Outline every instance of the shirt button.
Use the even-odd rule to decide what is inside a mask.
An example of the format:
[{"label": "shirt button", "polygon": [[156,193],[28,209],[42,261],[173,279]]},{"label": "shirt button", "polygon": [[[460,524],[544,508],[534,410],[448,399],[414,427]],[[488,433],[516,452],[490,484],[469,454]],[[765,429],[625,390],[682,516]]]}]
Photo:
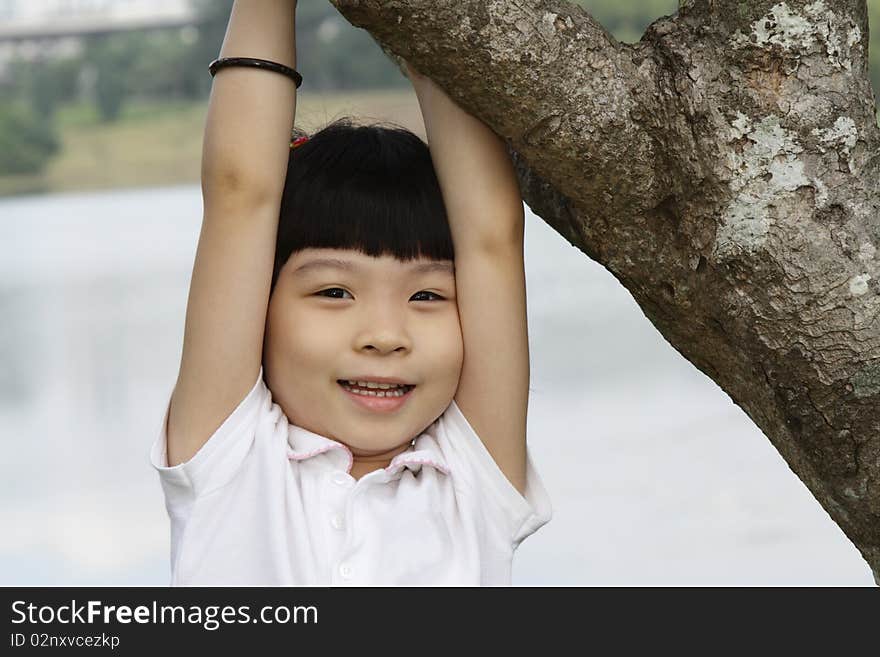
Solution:
[{"label": "shirt button", "polygon": [[344,525],[343,516],[340,514],[334,514],[330,520],[332,527],[338,530],[342,529]]},{"label": "shirt button", "polygon": [[350,565],[346,563],[342,563],[339,568],[339,573],[343,578],[348,579],[352,576],[352,569]]},{"label": "shirt button", "polygon": [[351,484],[350,477],[346,473],[338,471],[332,474],[332,481],[338,485],[345,487],[349,487]]}]

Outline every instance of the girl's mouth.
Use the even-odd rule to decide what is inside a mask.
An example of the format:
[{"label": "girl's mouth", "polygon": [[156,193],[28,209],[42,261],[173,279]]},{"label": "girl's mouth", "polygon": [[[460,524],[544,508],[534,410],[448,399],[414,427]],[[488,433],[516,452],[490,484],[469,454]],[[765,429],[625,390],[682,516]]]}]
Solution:
[{"label": "girl's mouth", "polygon": [[337,380],[338,385],[342,388],[348,398],[357,403],[362,407],[372,411],[381,412],[390,412],[400,409],[411,395],[415,385],[395,386],[387,389],[371,388],[363,388],[355,384],[351,384],[347,381]]}]

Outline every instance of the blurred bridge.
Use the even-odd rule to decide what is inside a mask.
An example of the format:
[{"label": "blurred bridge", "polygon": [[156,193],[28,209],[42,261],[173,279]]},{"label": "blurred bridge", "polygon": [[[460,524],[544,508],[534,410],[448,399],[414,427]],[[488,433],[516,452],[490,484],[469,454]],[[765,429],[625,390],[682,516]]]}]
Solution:
[{"label": "blurred bridge", "polygon": [[0,0],[0,43],[10,43],[37,40],[45,40],[148,29],[183,27],[197,24],[197,17],[188,0]]}]

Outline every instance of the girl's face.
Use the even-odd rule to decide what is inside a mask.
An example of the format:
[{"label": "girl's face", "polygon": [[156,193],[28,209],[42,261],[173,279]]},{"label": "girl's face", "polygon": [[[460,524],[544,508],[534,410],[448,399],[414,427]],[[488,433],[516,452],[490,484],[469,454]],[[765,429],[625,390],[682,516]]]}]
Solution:
[{"label": "girl's face", "polygon": [[[313,248],[294,253],[281,270],[268,307],[264,356],[264,376],[274,398],[293,424],[347,445],[356,457],[379,457],[409,443],[440,416],[452,400],[458,386],[463,358],[463,345],[457,305],[453,262],[422,259],[403,263],[388,255],[377,259],[352,250]],[[337,381],[388,376],[416,386],[400,407],[380,413],[360,405]]]}]

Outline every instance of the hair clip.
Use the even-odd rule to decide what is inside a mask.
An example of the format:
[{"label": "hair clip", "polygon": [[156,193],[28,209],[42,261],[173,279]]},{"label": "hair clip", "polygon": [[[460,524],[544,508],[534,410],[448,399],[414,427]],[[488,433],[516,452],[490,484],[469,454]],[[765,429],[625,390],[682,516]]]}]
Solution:
[{"label": "hair clip", "polygon": [[309,140],[309,136],[302,136],[291,140],[290,145],[290,149],[294,149],[300,146],[305,143]]}]

